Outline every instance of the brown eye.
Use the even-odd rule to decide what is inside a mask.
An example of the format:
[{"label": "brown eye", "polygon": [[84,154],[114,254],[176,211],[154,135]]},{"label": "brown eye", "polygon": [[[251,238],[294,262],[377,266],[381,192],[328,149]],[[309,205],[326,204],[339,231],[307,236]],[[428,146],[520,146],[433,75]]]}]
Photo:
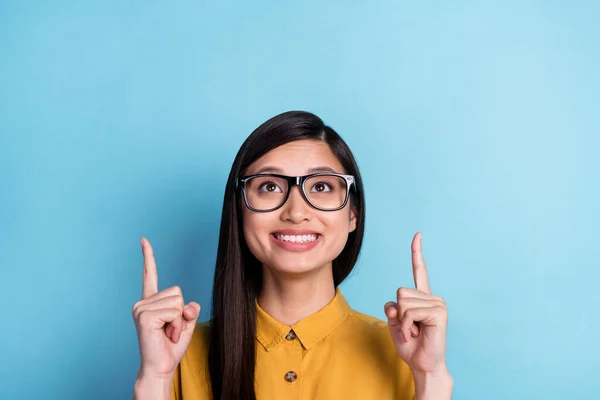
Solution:
[{"label": "brown eye", "polygon": [[277,184],[271,181],[266,181],[268,182],[264,182],[259,188],[260,191],[273,192],[281,192],[281,190]]},{"label": "brown eye", "polygon": [[313,189],[316,189],[317,192],[322,192],[329,191],[331,190],[331,186],[326,182],[318,182],[313,185]]}]

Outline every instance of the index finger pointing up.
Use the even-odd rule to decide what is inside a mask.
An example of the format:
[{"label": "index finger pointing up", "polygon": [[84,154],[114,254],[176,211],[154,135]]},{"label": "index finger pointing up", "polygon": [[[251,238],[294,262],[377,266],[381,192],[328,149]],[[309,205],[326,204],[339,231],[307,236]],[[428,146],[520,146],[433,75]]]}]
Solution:
[{"label": "index finger pointing up", "polygon": [[413,238],[412,247],[412,255],[413,275],[416,289],[425,293],[431,294],[426,266],[423,256],[422,252],[421,239],[422,235],[419,231]]},{"label": "index finger pointing up", "polygon": [[158,293],[158,282],[157,269],[152,247],[147,239],[141,238],[141,243],[144,259],[143,280],[142,295],[142,299],[145,299],[157,293]]}]

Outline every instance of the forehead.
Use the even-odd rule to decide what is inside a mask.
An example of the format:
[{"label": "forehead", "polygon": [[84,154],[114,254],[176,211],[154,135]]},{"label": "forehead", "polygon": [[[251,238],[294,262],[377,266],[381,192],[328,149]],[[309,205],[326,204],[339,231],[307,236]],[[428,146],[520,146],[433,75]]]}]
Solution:
[{"label": "forehead", "polygon": [[287,143],[276,148],[270,151],[261,157],[248,167],[245,175],[249,175],[261,172],[277,172],[272,170],[266,171],[262,171],[267,167],[271,167],[280,169],[282,174],[295,176],[308,174],[315,171],[310,170],[319,167],[328,167],[338,173],[344,173],[343,167],[331,150],[328,144],[322,141],[312,140],[300,140]]}]

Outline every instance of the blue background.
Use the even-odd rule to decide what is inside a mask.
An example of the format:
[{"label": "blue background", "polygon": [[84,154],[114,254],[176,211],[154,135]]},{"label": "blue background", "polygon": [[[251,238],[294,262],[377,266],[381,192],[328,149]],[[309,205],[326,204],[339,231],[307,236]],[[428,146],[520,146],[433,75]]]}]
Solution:
[{"label": "blue background", "polygon": [[590,1],[415,2],[383,1],[226,2],[166,1],[121,1],[0,2],[0,273],[2,316],[0,335],[0,399],[84,399],[130,398],[139,358],[131,307],[141,296],[142,257],[138,238],[148,236],[156,250],[160,289],[180,284],[186,298],[203,304],[201,321],[209,317],[212,279],[224,186],[234,156],[245,137],[264,120],[289,109],[312,110],[341,134],[353,149],[364,177],[367,196],[367,228],[362,256],[353,276],[341,286],[354,309],[383,318],[383,306],[400,286],[413,286],[409,245],[415,232],[423,231],[423,247],[434,293],[443,296],[449,305],[448,364],[455,381],[454,399],[590,399],[598,397],[600,276],[598,236],[600,193],[599,131],[600,53],[599,3]]}]

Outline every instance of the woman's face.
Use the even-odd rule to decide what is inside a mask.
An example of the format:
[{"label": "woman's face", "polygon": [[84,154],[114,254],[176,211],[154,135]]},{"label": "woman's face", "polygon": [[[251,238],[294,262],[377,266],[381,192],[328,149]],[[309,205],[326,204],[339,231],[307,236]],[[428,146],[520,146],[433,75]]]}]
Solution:
[{"label": "woman's face", "polygon": [[[244,237],[251,252],[266,267],[274,270],[279,273],[302,274],[324,267],[331,267],[331,263],[342,251],[347,241],[349,233],[356,229],[356,217],[349,200],[345,207],[336,211],[322,211],[314,208],[302,197],[301,188],[295,185],[284,205],[276,210],[268,212],[256,212],[249,210],[241,198]],[[312,170],[316,168],[329,168],[337,173],[347,173],[325,142],[314,140],[301,140],[288,143],[272,150],[250,165],[244,175],[260,173],[275,173],[291,176],[300,176],[318,172],[332,172],[328,171]],[[274,232],[283,230],[291,233],[302,230],[317,234],[316,243],[311,244],[281,243]]]}]

